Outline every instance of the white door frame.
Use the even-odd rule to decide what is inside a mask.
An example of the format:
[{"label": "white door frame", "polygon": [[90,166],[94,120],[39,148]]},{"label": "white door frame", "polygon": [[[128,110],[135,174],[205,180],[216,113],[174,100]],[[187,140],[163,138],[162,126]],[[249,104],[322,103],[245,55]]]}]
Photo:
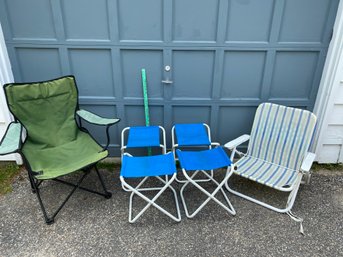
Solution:
[{"label": "white door frame", "polygon": [[[5,96],[2,87],[5,83],[10,83],[14,81],[14,79],[9,58],[6,46],[2,28],[0,23],[0,87],[1,85],[0,94],[0,137],[1,139],[8,125],[13,119],[8,109],[6,102]],[[0,156],[0,160],[11,161],[16,161],[18,165],[23,163],[19,154],[11,154],[4,156]]]}]

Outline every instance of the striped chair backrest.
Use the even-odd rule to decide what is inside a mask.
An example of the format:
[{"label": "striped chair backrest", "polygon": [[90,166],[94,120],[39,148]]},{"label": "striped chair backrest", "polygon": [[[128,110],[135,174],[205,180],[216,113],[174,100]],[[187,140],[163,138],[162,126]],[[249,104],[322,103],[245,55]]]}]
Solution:
[{"label": "striped chair backrest", "polygon": [[296,170],[299,169],[305,154],[308,151],[315,128],[316,124],[316,116],[312,113],[308,111],[269,103],[263,103],[257,109],[251,133],[251,136],[247,153],[251,156],[270,162]]}]

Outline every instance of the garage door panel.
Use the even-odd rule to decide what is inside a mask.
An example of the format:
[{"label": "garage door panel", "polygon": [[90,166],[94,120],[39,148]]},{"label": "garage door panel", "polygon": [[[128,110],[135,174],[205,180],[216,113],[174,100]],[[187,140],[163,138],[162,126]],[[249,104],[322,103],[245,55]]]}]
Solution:
[{"label": "garage door panel", "polygon": [[26,81],[27,82],[32,81],[36,81],[49,80],[61,76],[61,66],[59,56],[59,50],[56,48],[33,48],[19,47],[15,49],[19,70],[14,70],[15,75],[20,75],[22,81]]},{"label": "garage door panel", "polygon": [[190,0],[185,1],[183,0],[174,0],[173,13],[173,41],[189,41],[193,42],[202,41],[209,41],[215,42],[217,34],[217,22],[219,4],[219,0],[204,0],[206,1]]},{"label": "garage door panel", "polygon": [[76,76],[78,84],[79,91],[80,97],[115,97],[113,78],[113,71],[111,53],[111,49],[69,49],[69,59],[71,68],[71,72]]},{"label": "garage door panel", "polygon": [[319,53],[317,52],[294,52],[282,51],[276,53],[276,57],[274,66],[273,79],[272,78],[270,97],[275,98],[302,98],[309,99],[310,97],[312,87],[318,61]]},{"label": "garage door panel", "polygon": [[134,0],[119,0],[118,3],[119,27],[120,41],[163,41],[163,1],[149,0],[140,1]]},{"label": "garage door panel", "polygon": [[62,0],[62,6],[64,18],[64,27],[66,35],[66,40],[74,39],[78,39],[99,40],[109,40],[110,36],[109,35],[108,16],[107,11],[107,0],[99,0],[95,1],[91,0]]},{"label": "garage door panel", "polygon": [[238,0],[229,1],[228,17],[226,37],[226,41],[261,41],[268,42],[269,38],[273,14],[274,4],[275,0],[246,1]]},{"label": "garage door panel", "polygon": [[173,91],[172,95],[174,99],[184,98],[191,99],[197,98],[208,99],[212,98],[213,71],[215,55],[215,51],[173,51],[173,65],[174,69],[173,78],[174,83],[171,86]]},{"label": "garage door panel", "polygon": [[181,123],[205,123],[210,124],[211,107],[209,106],[173,106],[172,111],[172,124]]},{"label": "garage door panel", "polygon": [[[79,88],[81,105],[107,116],[119,116],[122,120],[111,133],[117,136],[124,126],[145,125],[141,72],[144,67],[147,72],[151,124],[164,126],[167,130],[168,142],[170,146],[170,129],[174,123],[206,122],[211,126],[214,140],[224,143],[244,133],[249,133],[257,105],[266,101],[313,110],[338,5],[340,0],[159,0],[34,0],[30,1],[14,0],[0,0],[0,19],[16,82],[39,81],[70,74],[75,75]],[[101,129],[91,127],[104,143],[105,134]],[[120,138],[116,137],[113,142],[119,143]]]},{"label": "garage door panel", "polygon": [[223,77],[220,97],[224,100],[226,99],[239,98],[260,99],[265,65],[267,51],[225,51],[224,58]]},{"label": "garage door panel", "polygon": [[52,9],[49,1],[43,0],[28,1],[14,0],[5,0],[5,7],[3,4],[1,8],[6,8],[8,20],[11,27],[12,37],[18,39],[20,38],[25,39],[56,39],[56,37],[53,19]]},{"label": "garage door panel", "polygon": [[286,0],[285,4],[279,39],[280,42],[322,42],[323,40],[324,31],[326,28],[326,22],[331,4],[337,4],[337,1],[327,0]]},{"label": "garage door panel", "polygon": [[163,51],[153,50],[121,50],[121,62],[123,82],[124,96],[126,99],[135,98],[143,98],[142,84],[141,79],[141,70],[143,67],[146,71],[148,84],[148,94],[149,98],[154,98],[161,99],[163,96],[163,91],[164,89],[161,83],[162,78],[163,66]]},{"label": "garage door panel", "polygon": [[[144,106],[140,105],[129,105],[125,106],[125,119],[123,119],[124,124],[125,122],[125,127],[128,126],[145,126],[145,117]],[[160,125],[164,124],[164,118],[163,114],[164,110],[163,106],[153,105],[155,106],[149,106],[150,125]]]},{"label": "garage door panel", "polygon": [[246,134],[250,134],[252,125],[256,110],[257,106],[239,107],[227,106],[223,106],[219,108],[218,120],[217,122],[218,124],[216,136],[218,141],[222,144],[234,139],[241,135]]}]

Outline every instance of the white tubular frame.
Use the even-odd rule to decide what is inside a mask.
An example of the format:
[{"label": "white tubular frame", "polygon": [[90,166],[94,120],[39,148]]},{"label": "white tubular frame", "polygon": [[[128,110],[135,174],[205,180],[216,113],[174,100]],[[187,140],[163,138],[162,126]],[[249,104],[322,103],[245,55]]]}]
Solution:
[{"label": "white tubular frame", "polygon": [[[224,147],[225,147],[232,151],[231,152],[230,159],[232,163],[234,159],[236,153],[238,153],[237,148],[236,150],[237,146],[238,146],[247,141],[250,139],[250,135],[245,134],[225,144]],[[241,154],[240,151],[239,153]]]},{"label": "white tubular frame", "polygon": [[[179,146],[176,142],[175,126],[173,126],[172,129],[171,133],[172,137],[172,150],[174,157],[175,160],[179,160],[178,159],[176,155],[176,150]],[[211,143],[208,147],[208,149],[212,149],[212,146],[216,147],[220,146],[220,144],[216,142],[212,142],[211,139],[211,133],[210,128],[207,124],[203,123],[202,123],[204,126],[206,128],[209,141]],[[208,179],[200,179],[194,180],[197,182],[208,182],[212,180],[210,178]],[[179,183],[187,183],[188,180],[183,180],[177,177],[176,175],[176,181]],[[213,178],[213,170],[211,170],[210,172],[211,176],[209,177]],[[194,146],[181,146],[184,147],[196,147]],[[202,172],[207,174],[207,173],[206,171]]]},{"label": "white tubular frame", "polygon": [[285,208],[277,208],[271,205],[246,195],[234,190],[229,187],[228,183],[225,184],[226,189],[231,193],[258,204],[264,207],[280,213],[286,213],[290,211],[294,204],[295,200],[301,181],[303,174],[299,172],[295,183],[294,185],[294,189],[290,192]]},{"label": "white tubular frame", "polygon": [[[285,213],[289,215],[295,221],[300,223],[300,233],[303,234],[302,219],[294,215],[291,211],[295,201],[301,182],[302,184],[303,174],[307,175],[307,182],[309,182],[310,176],[310,168],[312,164],[315,157],[314,153],[307,153],[303,161],[301,166],[300,171],[298,171],[297,177],[291,191],[290,192],[286,204],[286,208],[278,208],[266,203],[256,199],[234,190],[228,186],[228,180],[226,181],[225,186],[228,191],[233,194],[255,203],[260,205],[264,207],[279,213]],[[236,147],[249,139],[248,135],[244,135],[224,145],[232,151],[231,156],[231,160],[232,162],[236,151]],[[278,191],[284,191],[280,190],[274,189]]]},{"label": "white tubular frame", "polygon": [[[151,205],[155,207],[163,213],[177,222],[181,222],[181,217],[179,205],[176,191],[170,184],[176,179],[176,173],[174,173],[170,179],[163,180],[161,177],[157,176],[155,177],[160,180],[164,185],[163,187],[147,188],[140,188],[142,184],[146,181],[148,177],[146,177],[135,187],[133,187],[126,182],[123,176],[120,176],[121,183],[131,192],[129,203],[129,222],[134,223]],[[173,215],[169,212],[156,203],[155,202],[158,198],[167,188],[171,189],[174,195],[174,199],[177,212],[177,216]],[[132,217],[133,209],[132,207],[133,203],[133,199],[134,195],[137,195],[147,202],[147,205],[134,217]],[[145,196],[141,191],[160,191],[151,199]]]},{"label": "white tubular frame", "polygon": [[[223,188],[229,178],[233,173],[234,166],[232,166],[234,165],[228,166],[226,174],[224,179],[219,183],[210,175],[206,172],[203,170],[198,170],[194,172],[191,176],[188,175],[186,170],[182,169],[184,175],[187,179],[187,181],[182,187],[180,191],[180,194],[181,198],[185,211],[185,213],[188,218],[192,218],[211,200],[215,201],[216,203],[222,207],[228,212],[233,215],[237,214],[236,213]],[[184,190],[187,186],[190,182],[191,183],[208,197],[192,214],[189,213],[184,195]],[[211,193],[210,193],[198,184],[198,183],[200,183],[193,179],[198,173],[198,172],[202,172],[207,176],[210,181],[214,182],[217,186],[217,188]],[[228,206],[225,205],[215,197],[216,193],[220,190],[224,197]]]},{"label": "white tubular frame", "polygon": [[301,166],[300,170],[304,175],[303,179],[301,183],[304,184],[309,185],[310,183],[311,178],[311,174],[310,170],[312,165],[314,161],[315,160],[316,154],[309,152],[307,152]]}]

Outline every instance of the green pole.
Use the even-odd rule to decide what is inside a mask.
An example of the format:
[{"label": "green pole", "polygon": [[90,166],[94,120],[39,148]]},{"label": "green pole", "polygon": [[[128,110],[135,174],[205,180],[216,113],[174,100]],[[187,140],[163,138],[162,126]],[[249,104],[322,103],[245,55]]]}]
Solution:
[{"label": "green pole", "polygon": [[[142,82],[143,92],[144,104],[145,120],[146,126],[150,126],[150,122],[149,111],[148,99],[147,84],[146,73],[145,69],[142,69],[141,72]],[[152,155],[152,150],[149,146],[148,150],[148,154],[149,156]]]},{"label": "green pole", "polygon": [[145,120],[146,126],[150,126],[149,109],[148,101],[147,84],[146,73],[145,69],[143,69],[141,70],[142,82],[143,90],[144,102]]}]

